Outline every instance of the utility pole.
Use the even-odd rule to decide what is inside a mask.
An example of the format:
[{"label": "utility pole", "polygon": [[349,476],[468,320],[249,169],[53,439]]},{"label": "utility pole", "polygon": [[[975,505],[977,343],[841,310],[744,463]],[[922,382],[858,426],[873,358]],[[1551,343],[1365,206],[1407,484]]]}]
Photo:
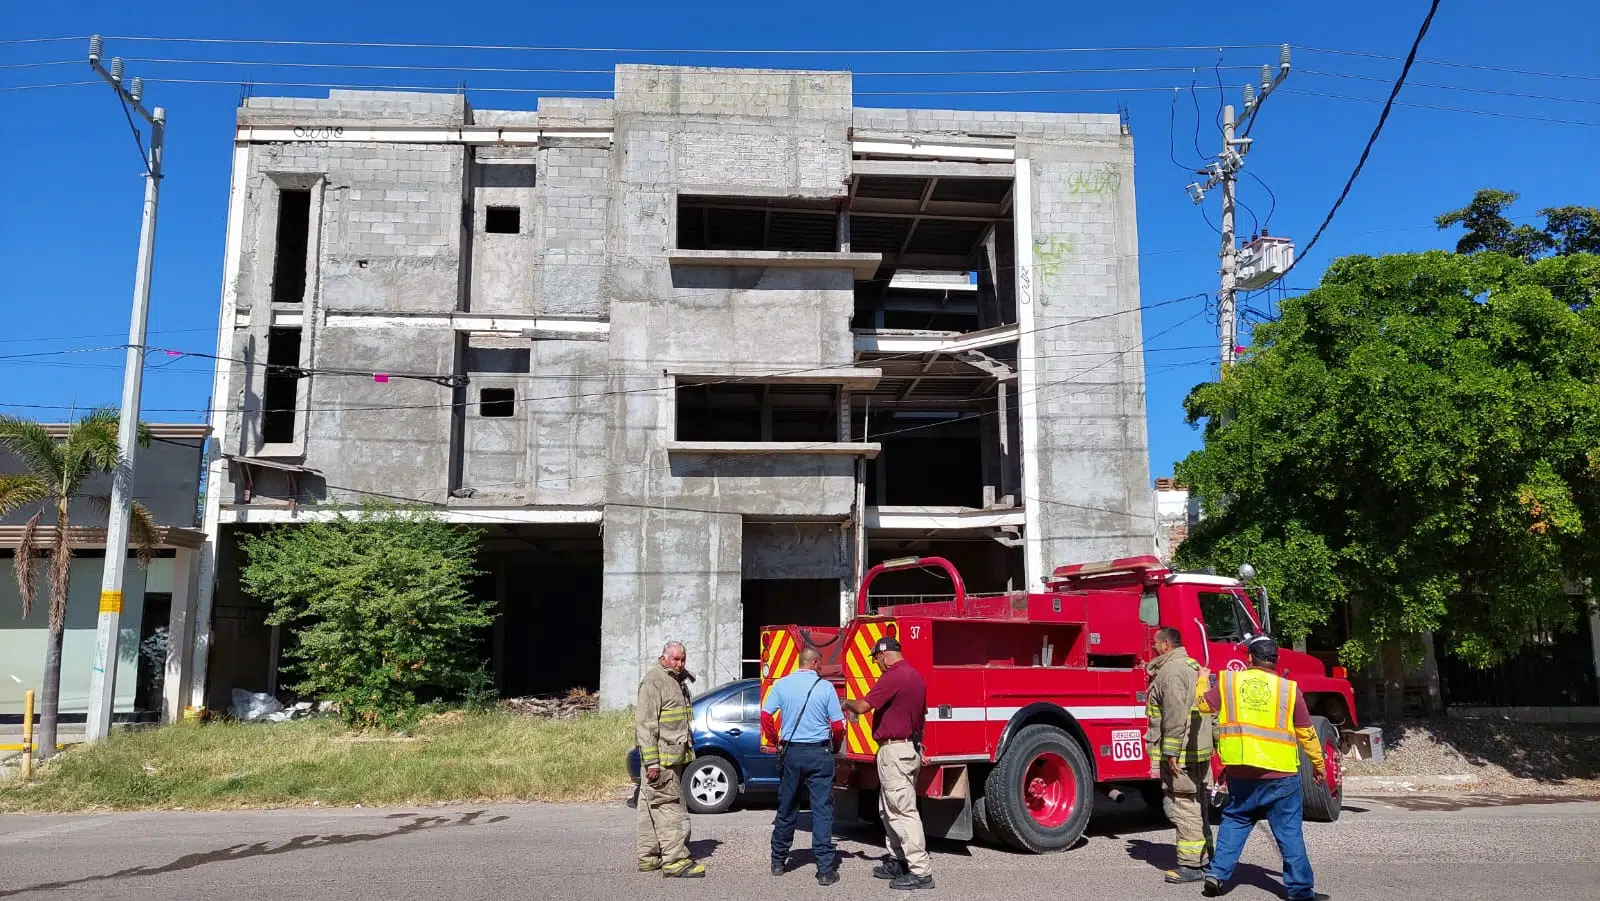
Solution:
[{"label": "utility pole", "polygon": [[1265,100],[1289,74],[1291,47],[1285,43],[1281,47],[1278,71],[1275,76],[1270,66],[1262,65],[1258,95],[1254,84],[1245,85],[1242,130],[1233,105],[1226,105],[1223,110],[1221,151],[1215,161],[1197,174],[1207,176],[1206,182],[1189,184],[1188,191],[1193,202],[1202,204],[1208,191],[1220,186],[1222,190],[1219,309],[1220,329],[1220,365],[1224,371],[1236,361],[1238,348],[1238,321],[1236,305],[1239,256],[1236,235],[1236,203],[1237,177],[1253,141],[1249,133]]},{"label": "utility pole", "polygon": [[151,125],[150,154],[144,161],[145,190],[118,430],[121,460],[113,477],[93,670],[91,682],[86,737],[89,742],[101,741],[109,734],[114,703],[119,631],[138,431],[143,370],[164,137],[165,111],[160,106],[149,112],[142,104],[143,80],[135,78],[128,87],[123,84],[123,60],[114,57],[108,70],[101,65],[103,42],[99,34],[90,38],[89,65],[116,90],[120,101]]}]

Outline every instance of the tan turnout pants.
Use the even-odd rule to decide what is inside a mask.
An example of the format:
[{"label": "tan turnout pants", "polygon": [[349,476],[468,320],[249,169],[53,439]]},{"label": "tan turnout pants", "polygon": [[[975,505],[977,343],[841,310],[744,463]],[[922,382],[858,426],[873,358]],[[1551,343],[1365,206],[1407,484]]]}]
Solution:
[{"label": "tan turnout pants", "polygon": [[1171,799],[1172,820],[1176,830],[1177,861],[1180,866],[1199,867],[1204,864],[1211,846],[1211,838],[1209,826],[1202,803],[1211,765],[1207,762],[1186,764],[1181,774],[1174,775],[1166,766],[1162,765],[1162,783],[1165,794]]},{"label": "tan turnout pants", "polygon": [[636,845],[638,859],[642,861],[658,858],[668,864],[688,857],[685,808],[681,792],[681,780],[684,766],[661,767],[658,781],[653,783],[641,776],[640,794],[637,806],[636,827]]},{"label": "tan turnout pants", "polygon": [[921,764],[921,755],[910,741],[894,741],[881,744],[876,757],[877,771],[880,784],[879,798],[881,819],[885,830],[887,850],[895,858],[905,861],[910,873],[919,876],[931,876],[931,858],[926,849],[925,837],[917,806],[916,778]]}]

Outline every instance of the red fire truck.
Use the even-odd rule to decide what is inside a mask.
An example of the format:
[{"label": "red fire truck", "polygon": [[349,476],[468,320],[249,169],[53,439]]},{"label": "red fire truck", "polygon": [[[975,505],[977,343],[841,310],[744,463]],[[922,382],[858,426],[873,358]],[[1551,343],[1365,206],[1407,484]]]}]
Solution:
[{"label": "red fire truck", "polygon": [[[1161,793],[1144,748],[1146,671],[1157,626],[1178,627],[1190,654],[1216,672],[1245,667],[1244,640],[1265,630],[1248,588],[1233,578],[1173,572],[1153,556],[1058,566],[1038,593],[967,594],[961,576],[949,561],[938,557],[893,559],[870,568],[859,589],[857,615],[843,627],[769,626],[761,630],[762,692],[795,668],[800,648],[810,644],[823,652],[821,671],[843,698],[863,698],[880,673],[870,660],[870,646],[883,635],[897,636],[906,659],[927,681],[927,706],[918,802],[928,835],[958,840],[991,839],[1034,853],[1066,849],[1076,842],[1087,826],[1097,789],[1117,798],[1132,790],[1159,806]],[[1283,649],[1278,672],[1297,681],[1311,711],[1329,765],[1326,785],[1315,782],[1302,754],[1306,818],[1328,822],[1339,816],[1342,781],[1337,727],[1356,727],[1353,693],[1341,667],[1329,672],[1316,657]],[[869,715],[848,726],[837,770],[835,794],[840,818],[877,816],[875,750]],[[875,608],[869,590],[879,576],[916,569],[936,570],[949,580],[953,595]]]}]

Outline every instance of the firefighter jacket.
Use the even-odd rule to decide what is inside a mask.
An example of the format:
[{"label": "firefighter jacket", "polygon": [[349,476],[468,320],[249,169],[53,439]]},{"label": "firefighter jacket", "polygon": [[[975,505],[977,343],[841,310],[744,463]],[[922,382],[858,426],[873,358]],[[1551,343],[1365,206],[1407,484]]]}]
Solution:
[{"label": "firefighter jacket", "polygon": [[641,767],[647,769],[652,766],[671,767],[686,764],[693,756],[691,734],[692,708],[688,689],[682,678],[656,662],[650,665],[640,684],[635,713],[636,740],[640,749]]},{"label": "firefighter jacket", "polygon": [[1176,757],[1181,765],[1208,762],[1213,754],[1212,717],[1203,713],[1196,698],[1196,687],[1199,665],[1181,646],[1151,660],[1146,666],[1149,677],[1146,699],[1146,713],[1149,723],[1146,738],[1148,753],[1153,766],[1163,757]]}]

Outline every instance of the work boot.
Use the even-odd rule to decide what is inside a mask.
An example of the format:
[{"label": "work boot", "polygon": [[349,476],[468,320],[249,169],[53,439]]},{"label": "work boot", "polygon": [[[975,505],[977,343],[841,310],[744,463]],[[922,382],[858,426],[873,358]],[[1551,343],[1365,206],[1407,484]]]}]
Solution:
[{"label": "work boot", "polygon": [[770,871],[772,876],[777,877],[785,875],[786,871],[785,861],[772,861]]},{"label": "work boot", "polygon": [[1201,881],[1206,877],[1203,870],[1197,867],[1193,867],[1180,864],[1173,868],[1165,871],[1165,882],[1173,884],[1187,884]]},{"label": "work boot", "polygon": [[703,878],[706,874],[706,870],[703,865],[690,858],[685,858],[664,865],[662,869],[664,877],[681,878]]},{"label": "work boot", "polygon": [[882,863],[873,868],[872,874],[875,878],[892,880],[904,875],[909,872],[905,862],[897,858],[889,857]]},{"label": "work boot", "polygon": [[1302,896],[1290,898],[1289,901],[1330,901],[1330,896],[1324,893],[1314,891],[1312,895],[1306,896]]},{"label": "work boot", "polygon": [[642,873],[645,872],[650,872],[661,869],[663,865],[662,859],[658,857],[641,858],[638,862],[638,871]]},{"label": "work boot", "polygon": [[1202,897],[1220,897],[1225,893],[1225,889],[1220,880],[1213,876],[1207,875],[1204,878],[1204,884],[1202,890]]},{"label": "work boot", "polygon": [[825,871],[823,872],[818,872],[816,876],[816,880],[820,886],[830,886],[837,883],[840,877],[836,871]]},{"label": "work boot", "polygon": [[919,876],[908,872],[893,879],[890,883],[890,889],[907,890],[930,889],[934,888],[934,881],[932,876]]}]

